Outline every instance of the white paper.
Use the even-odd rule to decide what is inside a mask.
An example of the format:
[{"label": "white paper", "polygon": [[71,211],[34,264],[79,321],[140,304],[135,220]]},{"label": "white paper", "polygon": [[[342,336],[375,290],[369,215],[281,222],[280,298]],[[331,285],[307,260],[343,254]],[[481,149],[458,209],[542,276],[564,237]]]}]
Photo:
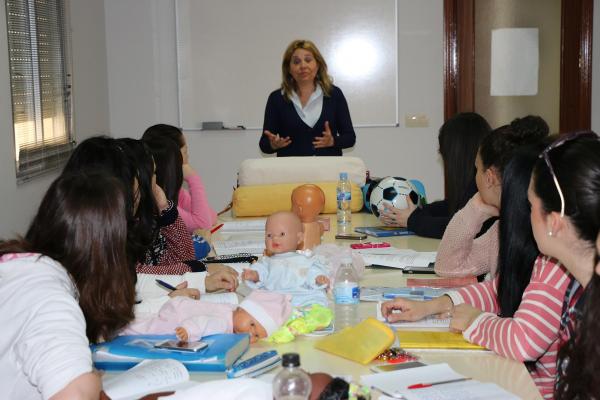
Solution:
[{"label": "white paper", "polygon": [[381,310],[381,302],[377,304],[376,316],[378,320],[384,322],[389,326],[396,328],[449,328],[451,319],[449,318],[437,318],[433,316],[429,316],[422,319],[418,321],[411,322],[407,321],[403,321],[392,323],[387,323],[386,319],[383,316]]},{"label": "white paper", "polygon": [[220,230],[222,233],[251,232],[264,232],[265,230],[266,219],[264,218],[262,219],[250,220],[228,221],[224,223]]},{"label": "white paper", "polygon": [[213,241],[213,246],[214,250],[217,255],[229,255],[239,253],[249,253],[257,255],[262,255],[264,251],[265,247],[264,238],[259,239],[235,240],[219,240]]},{"label": "white paper", "polygon": [[234,292],[225,292],[223,293],[219,293],[201,294],[199,301],[214,303],[223,304],[230,304],[235,305],[239,303],[238,295]]},{"label": "white paper", "polygon": [[539,59],[539,33],[538,28],[505,28],[492,30],[491,53],[491,75],[490,92],[491,96],[519,96],[536,95],[538,91]]},{"label": "white paper", "polygon": [[391,254],[380,254],[382,253],[375,254],[361,253],[366,265],[380,265],[402,269],[403,269],[409,266],[428,267],[430,263],[434,263],[438,252],[418,252],[411,250],[407,250],[403,252],[395,252]]},{"label": "white paper", "polygon": [[409,391],[408,386],[421,383],[440,382],[455,379],[464,378],[464,376],[457,373],[449,367],[447,363],[442,363],[389,372],[380,373],[361,376],[361,383],[368,386],[376,388],[386,394],[397,398],[401,398]]},{"label": "white paper", "polygon": [[517,400],[520,398],[492,383],[484,383],[476,381],[466,381],[434,386],[427,388],[411,390],[405,393],[403,397],[407,400],[454,400],[458,399],[465,400]]},{"label": "white paper", "polygon": [[103,383],[103,388],[107,395],[113,400],[121,400],[138,398],[146,394],[161,391],[168,388],[172,388],[189,380],[189,374],[186,368],[181,362],[170,359],[163,359],[161,360],[145,360],[134,367],[126,371],[119,375],[107,378]]}]

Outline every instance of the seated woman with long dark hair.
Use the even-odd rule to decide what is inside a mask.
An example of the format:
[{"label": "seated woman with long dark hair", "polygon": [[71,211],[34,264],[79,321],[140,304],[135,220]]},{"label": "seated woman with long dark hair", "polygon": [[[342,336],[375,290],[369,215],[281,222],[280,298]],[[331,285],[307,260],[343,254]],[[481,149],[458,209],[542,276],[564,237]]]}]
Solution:
[{"label": "seated woman with long dark hair", "polygon": [[0,384],[2,397],[18,399],[29,398],[98,399],[101,385],[99,376],[93,372],[89,342],[95,343],[112,337],[132,320],[135,297],[134,281],[126,254],[127,229],[125,189],[117,179],[96,173],[61,176],[51,184],[24,238],[0,242],[0,325],[2,329],[0,340],[0,369],[3,374]]}]

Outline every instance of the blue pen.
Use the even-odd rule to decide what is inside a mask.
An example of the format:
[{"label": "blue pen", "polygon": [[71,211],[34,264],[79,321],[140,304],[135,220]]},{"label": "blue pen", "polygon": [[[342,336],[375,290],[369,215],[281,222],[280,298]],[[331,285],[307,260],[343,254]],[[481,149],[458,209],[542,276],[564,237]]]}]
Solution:
[{"label": "blue pen", "polygon": [[156,283],[163,288],[170,291],[174,291],[177,290],[176,288],[169,284],[161,280],[157,279],[156,278]]}]

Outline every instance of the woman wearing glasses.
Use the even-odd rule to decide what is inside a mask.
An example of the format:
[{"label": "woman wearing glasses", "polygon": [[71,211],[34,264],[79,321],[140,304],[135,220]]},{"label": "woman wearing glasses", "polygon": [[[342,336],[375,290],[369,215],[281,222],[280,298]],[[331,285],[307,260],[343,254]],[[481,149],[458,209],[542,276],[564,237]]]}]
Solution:
[{"label": "woman wearing glasses", "polygon": [[[592,381],[598,369],[590,370],[591,364],[587,362],[584,369],[581,350],[571,353],[572,347],[589,344],[589,335],[593,335],[596,342],[597,332],[589,330],[590,321],[586,317],[586,324],[578,328],[582,315],[589,313],[597,319],[593,323],[598,325],[597,306],[584,308],[584,294],[598,282],[588,285],[592,281],[598,281],[597,277],[593,279],[596,254],[595,244],[600,228],[600,139],[593,132],[585,132],[561,137],[543,152],[533,172],[528,196],[531,204],[531,218],[533,233],[539,248],[543,253],[559,259],[572,275],[567,289],[562,308],[560,335],[561,350],[558,357],[558,371],[556,389],[556,398],[598,398],[599,386]],[[590,353],[592,361],[598,362],[598,352]]]},{"label": "woman wearing glasses", "polygon": [[[475,178],[478,192],[453,217],[446,229],[439,246],[434,270],[440,276],[470,276],[490,273],[490,278],[495,276],[498,260],[498,218],[500,214],[501,193],[504,169],[516,149],[525,145],[539,143],[548,135],[548,126],[542,118],[535,116],[514,119],[510,124],[496,129],[483,139],[475,160],[476,173]],[[488,230],[490,219],[496,219]]]}]

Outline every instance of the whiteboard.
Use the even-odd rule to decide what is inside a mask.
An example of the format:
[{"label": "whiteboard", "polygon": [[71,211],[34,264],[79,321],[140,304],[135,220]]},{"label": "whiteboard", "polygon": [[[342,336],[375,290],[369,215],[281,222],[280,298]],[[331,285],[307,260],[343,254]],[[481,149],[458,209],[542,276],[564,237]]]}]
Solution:
[{"label": "whiteboard", "polygon": [[197,0],[176,0],[178,82],[180,125],[186,130],[199,130],[203,121],[221,121],[227,126],[243,125],[247,128],[262,128],[265,107],[268,94],[281,86],[281,65],[283,54],[288,44],[294,39],[308,39],[314,42],[324,56],[335,85],[342,90],[348,102],[354,126],[394,126],[398,124],[398,80],[397,0]]}]

